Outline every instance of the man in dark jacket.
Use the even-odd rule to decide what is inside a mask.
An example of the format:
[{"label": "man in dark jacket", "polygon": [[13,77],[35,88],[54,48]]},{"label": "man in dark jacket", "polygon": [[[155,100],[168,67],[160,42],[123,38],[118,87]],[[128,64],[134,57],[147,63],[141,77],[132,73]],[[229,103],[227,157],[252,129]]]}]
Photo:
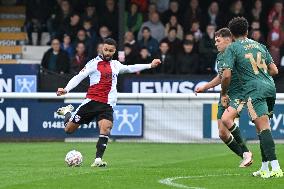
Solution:
[{"label": "man in dark jacket", "polygon": [[159,74],[175,74],[177,68],[175,60],[173,55],[169,53],[169,44],[166,42],[162,42],[164,41],[160,42],[159,50],[155,57],[156,58],[161,60],[161,64],[153,70],[155,73]]},{"label": "man in dark jacket", "polygon": [[185,40],[183,44],[183,53],[180,54],[177,59],[178,67],[178,74],[197,74],[199,69],[199,61],[198,54],[197,54],[193,52],[193,47],[194,43],[193,41]]},{"label": "man in dark jacket", "polygon": [[159,45],[157,40],[151,36],[151,31],[149,27],[146,26],[142,28],[142,39],[139,41],[138,42],[140,49],[144,47],[146,47],[148,50],[151,56],[153,56],[158,50]]},{"label": "man in dark jacket", "polygon": [[209,24],[206,28],[206,33],[202,38],[200,41],[199,46],[199,54],[201,58],[200,59],[200,72],[204,74],[207,74],[214,73],[215,62],[217,54],[217,50],[215,46],[214,33],[215,35],[215,26],[211,24]]},{"label": "man in dark jacket", "polygon": [[47,51],[46,51],[44,55],[41,63],[42,67],[48,70],[62,74],[67,73],[69,72],[70,62],[68,55],[66,52],[60,49],[60,41],[57,39],[53,39],[51,43],[51,48]]}]

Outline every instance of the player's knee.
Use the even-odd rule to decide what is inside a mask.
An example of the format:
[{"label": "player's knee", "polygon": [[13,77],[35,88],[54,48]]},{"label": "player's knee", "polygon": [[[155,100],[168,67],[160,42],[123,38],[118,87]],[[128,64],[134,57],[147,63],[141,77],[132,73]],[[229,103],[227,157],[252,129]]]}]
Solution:
[{"label": "player's knee", "polygon": [[65,127],[64,130],[66,134],[72,134],[74,131],[69,127]]},{"label": "player's knee", "polygon": [[219,129],[219,136],[222,141],[227,141],[228,137],[228,132],[227,134],[226,130],[222,129]]},{"label": "player's knee", "polygon": [[222,117],[222,119],[221,119],[223,124],[227,127],[229,127],[231,125],[232,121],[230,118],[226,117]]}]

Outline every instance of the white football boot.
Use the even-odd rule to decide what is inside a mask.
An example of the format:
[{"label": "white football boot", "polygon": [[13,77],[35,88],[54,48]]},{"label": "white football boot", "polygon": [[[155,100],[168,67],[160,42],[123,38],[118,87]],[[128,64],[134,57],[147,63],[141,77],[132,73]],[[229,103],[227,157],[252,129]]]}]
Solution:
[{"label": "white football boot", "polygon": [[64,115],[68,112],[72,112],[74,109],[74,107],[70,104],[64,107],[59,108],[56,112],[58,115]]},{"label": "white football boot", "polygon": [[96,158],[92,164],[91,167],[106,167],[107,165],[107,163],[100,158]]},{"label": "white football boot", "polygon": [[243,155],[243,159],[240,164],[239,167],[243,168],[246,167],[250,166],[253,162],[252,155],[253,154],[249,151],[250,152],[244,152]]}]

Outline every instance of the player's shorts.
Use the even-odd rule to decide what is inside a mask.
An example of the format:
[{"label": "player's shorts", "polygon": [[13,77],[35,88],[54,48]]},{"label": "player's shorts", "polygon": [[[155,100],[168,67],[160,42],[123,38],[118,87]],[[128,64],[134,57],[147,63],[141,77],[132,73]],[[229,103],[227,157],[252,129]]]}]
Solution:
[{"label": "player's shorts", "polygon": [[70,120],[71,121],[74,123],[79,124],[87,124],[91,122],[91,121],[95,119],[97,122],[103,119],[109,120],[109,121],[113,122],[113,108],[108,104],[95,101],[89,99],[85,99],[82,104],[78,107],[73,115]]},{"label": "player's shorts", "polygon": [[267,98],[257,99],[253,99],[249,98],[247,102],[248,111],[251,119],[253,121],[257,118],[262,116],[264,115],[268,115],[269,118],[272,118],[273,114],[273,110],[275,103],[275,98],[273,97],[269,97]]},{"label": "player's shorts", "polygon": [[[245,104],[246,103],[240,100],[241,99],[234,98],[230,98],[230,101],[229,106],[235,109],[236,110],[237,110],[239,116],[240,114],[240,113],[242,110]],[[219,100],[218,106],[217,119],[221,119],[223,114],[225,110],[225,109],[222,105],[220,101]]]}]

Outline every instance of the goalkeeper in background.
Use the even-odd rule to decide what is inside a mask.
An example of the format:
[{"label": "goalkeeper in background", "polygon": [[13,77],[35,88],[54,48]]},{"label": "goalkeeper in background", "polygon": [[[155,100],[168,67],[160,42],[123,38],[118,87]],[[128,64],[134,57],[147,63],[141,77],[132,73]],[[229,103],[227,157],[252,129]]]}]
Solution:
[{"label": "goalkeeper in background", "polygon": [[[220,100],[218,104],[218,111],[217,115],[218,123],[219,136],[222,141],[237,155],[243,159],[238,167],[246,167],[252,164],[252,153],[249,151],[242,138],[239,127],[234,123],[234,119],[238,117],[244,105],[243,101],[242,90],[240,85],[240,81],[238,80],[237,73],[233,72],[232,75],[232,81],[229,87],[228,94],[230,98],[229,106],[226,110],[222,105]],[[227,47],[232,43],[232,34],[228,28],[222,28],[215,33],[215,45],[220,53],[217,56],[216,62],[218,71],[218,75],[211,81],[195,90],[196,93],[200,93],[206,90],[214,87],[221,84],[221,80],[223,72],[224,58],[224,52]],[[222,123],[224,122],[228,123],[225,125]]]}]

